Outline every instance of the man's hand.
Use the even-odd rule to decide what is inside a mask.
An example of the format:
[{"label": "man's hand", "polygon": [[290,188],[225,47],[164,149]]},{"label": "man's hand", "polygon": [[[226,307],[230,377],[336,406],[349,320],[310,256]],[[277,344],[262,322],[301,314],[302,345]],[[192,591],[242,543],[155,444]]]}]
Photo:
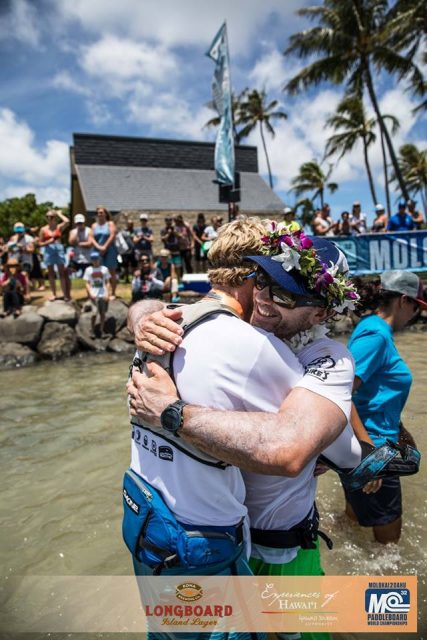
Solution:
[{"label": "man's hand", "polygon": [[173,352],[182,341],[181,336],[183,332],[182,328],[175,322],[181,318],[182,314],[181,309],[166,309],[166,308],[144,317],[140,320],[135,328],[135,342],[138,349],[156,355],[162,355],[166,352]]},{"label": "man's hand", "polygon": [[130,398],[129,401],[131,415],[136,416],[144,421],[148,426],[157,427],[161,426],[160,419],[160,415],[167,406],[178,399],[177,391],[172,379],[164,369],[155,362],[146,364],[150,378],[134,369],[131,380],[127,383],[126,388]]},{"label": "man's hand", "polygon": [[370,481],[363,486],[362,491],[366,494],[370,494],[375,493],[381,488],[382,484],[382,480],[383,479],[379,478]]}]

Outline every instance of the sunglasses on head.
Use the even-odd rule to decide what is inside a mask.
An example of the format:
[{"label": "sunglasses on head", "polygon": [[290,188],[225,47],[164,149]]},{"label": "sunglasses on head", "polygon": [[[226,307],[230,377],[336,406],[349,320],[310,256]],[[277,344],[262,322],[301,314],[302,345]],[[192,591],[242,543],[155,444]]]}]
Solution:
[{"label": "sunglasses on head", "polygon": [[271,278],[267,273],[261,270],[257,270],[255,278],[255,286],[258,290],[262,290],[267,287],[268,287],[271,300],[279,306],[289,309],[293,309],[299,307],[308,307],[313,306],[320,307],[325,306],[324,301],[297,295],[290,292],[284,289],[273,280]]}]

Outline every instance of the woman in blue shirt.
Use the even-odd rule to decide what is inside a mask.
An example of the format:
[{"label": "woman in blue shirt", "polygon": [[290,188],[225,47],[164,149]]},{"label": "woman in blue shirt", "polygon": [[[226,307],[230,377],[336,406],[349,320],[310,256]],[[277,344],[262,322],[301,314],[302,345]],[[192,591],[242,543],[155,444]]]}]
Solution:
[{"label": "woman in blue shirt", "polygon": [[[353,332],[348,345],[355,361],[355,375],[353,399],[360,417],[376,447],[389,440],[415,445],[412,438],[401,423],[401,413],[408,397],[412,379],[410,370],[399,354],[393,339],[393,332],[404,329],[421,307],[426,308],[422,284],[416,274],[403,271],[389,271],[381,274],[381,286],[373,297],[378,306],[377,312],[362,319]],[[400,478],[393,477],[383,479],[381,488],[376,493],[368,494],[361,490],[353,492],[346,491],[346,513],[362,526],[372,526],[376,540],[382,543],[397,542],[400,537],[402,522],[402,510]]]}]

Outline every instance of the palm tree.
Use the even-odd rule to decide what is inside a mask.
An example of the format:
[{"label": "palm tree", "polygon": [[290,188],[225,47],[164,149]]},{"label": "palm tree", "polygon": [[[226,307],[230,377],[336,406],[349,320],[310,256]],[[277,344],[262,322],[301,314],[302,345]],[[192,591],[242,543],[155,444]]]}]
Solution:
[{"label": "palm tree", "polygon": [[305,193],[313,191],[312,201],[319,197],[321,208],[324,204],[324,195],[325,187],[329,189],[330,193],[334,193],[338,189],[338,185],[333,182],[328,182],[330,176],[332,172],[332,165],[330,165],[327,174],[324,173],[320,165],[314,160],[300,165],[299,174],[291,180],[292,187],[290,191],[294,192],[297,197]]},{"label": "palm tree", "polygon": [[[389,151],[391,161],[402,192],[407,198],[407,190],[402,177],[390,135],[381,114],[373,79],[373,70],[379,72],[384,70],[391,74],[397,75],[398,79],[408,78],[413,91],[423,96],[425,89],[424,77],[412,58],[415,53],[413,48],[408,51],[408,41],[399,30],[399,21],[405,13],[409,0],[397,0],[393,6],[393,10],[389,9],[387,0],[323,0],[323,5],[300,9],[297,13],[310,19],[318,21],[318,25],[291,36],[289,45],[284,54],[297,54],[303,58],[315,55],[322,56],[309,64],[287,83],[285,89],[292,93],[296,93],[300,90],[327,81],[337,84],[345,84],[347,93],[360,93],[366,88]],[[406,55],[400,55],[405,49]]]},{"label": "palm tree", "polygon": [[[242,94],[238,96],[233,92],[231,96],[232,107],[233,129],[234,137],[237,144],[239,140],[239,133],[236,129],[236,122],[238,114],[240,107],[240,102]],[[209,101],[206,106],[213,111],[217,112],[217,115],[208,120],[203,126],[203,128],[218,127],[220,124],[221,119],[214,105],[213,101]]]},{"label": "palm tree", "polygon": [[337,163],[346,153],[351,151],[360,139],[363,145],[364,159],[371,193],[374,206],[377,202],[377,198],[373,179],[368,157],[368,147],[376,141],[376,136],[373,130],[375,123],[375,118],[367,118],[361,98],[353,95],[354,96],[345,96],[343,100],[338,104],[335,114],[326,120],[326,125],[332,128],[337,132],[328,139],[325,151],[325,157],[327,158],[338,153]]},{"label": "palm tree", "polygon": [[[327,143],[325,151],[325,157],[330,157],[339,151],[338,161],[347,153],[351,151],[360,139],[363,145],[364,159],[374,206],[378,202],[368,156],[368,147],[376,141],[376,136],[374,128],[378,121],[374,118],[368,118],[366,114],[361,96],[353,95],[347,95],[338,105],[335,114],[327,120],[326,124],[338,132],[330,137]],[[395,134],[399,126],[399,122],[394,116],[382,114],[383,120],[389,119],[392,124],[392,133]]]},{"label": "palm tree", "polygon": [[272,120],[286,119],[288,115],[284,112],[279,110],[275,110],[279,103],[277,100],[273,100],[267,104],[267,96],[265,90],[259,91],[255,89],[251,90],[247,89],[241,94],[240,105],[237,115],[236,125],[242,125],[242,129],[238,132],[238,142],[250,134],[255,127],[259,124],[260,132],[268,169],[270,187],[273,188],[273,182],[271,168],[267,151],[264,133],[264,128],[274,137],[275,131],[271,123]]},{"label": "palm tree", "polygon": [[[414,144],[405,144],[399,148],[399,165],[409,191],[415,196],[419,192],[423,203],[424,210],[426,210],[427,200],[427,149],[423,150],[419,150]],[[391,179],[393,181],[397,178],[393,175]]]}]

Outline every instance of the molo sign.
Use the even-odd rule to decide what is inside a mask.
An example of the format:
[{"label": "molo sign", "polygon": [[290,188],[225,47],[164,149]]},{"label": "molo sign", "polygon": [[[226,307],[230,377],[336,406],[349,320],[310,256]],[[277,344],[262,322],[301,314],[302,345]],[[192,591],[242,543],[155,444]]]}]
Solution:
[{"label": "molo sign", "polygon": [[369,234],[357,236],[331,238],[346,255],[352,275],[361,275],[392,270],[427,271],[427,231],[414,231],[410,232],[375,234]]}]

